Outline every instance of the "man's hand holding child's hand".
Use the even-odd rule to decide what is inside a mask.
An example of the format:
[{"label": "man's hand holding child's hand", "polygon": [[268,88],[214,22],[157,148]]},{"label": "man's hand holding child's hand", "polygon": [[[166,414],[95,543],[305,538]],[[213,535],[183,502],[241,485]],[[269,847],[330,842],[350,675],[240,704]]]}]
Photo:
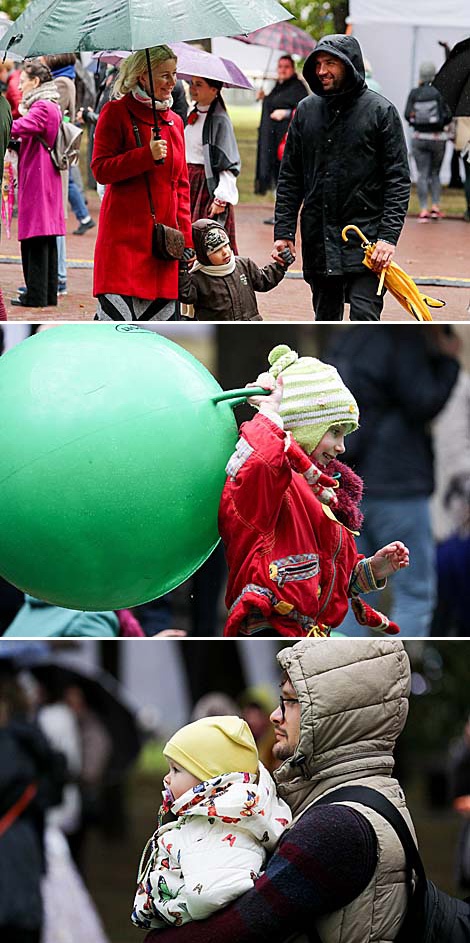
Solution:
[{"label": "man's hand holding child's hand", "polygon": [[370,564],[376,581],[383,580],[398,570],[409,566],[409,549],[400,541],[394,541],[376,552],[370,559]]}]

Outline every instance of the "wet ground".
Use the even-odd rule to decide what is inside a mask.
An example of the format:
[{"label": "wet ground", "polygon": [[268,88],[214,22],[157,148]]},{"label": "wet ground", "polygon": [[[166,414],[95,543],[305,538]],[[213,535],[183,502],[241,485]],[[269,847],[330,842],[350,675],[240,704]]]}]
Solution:
[{"label": "wet ground", "polygon": [[[460,219],[446,219],[423,224],[411,217],[406,221],[395,260],[414,277],[436,277],[466,281],[466,287],[447,286],[443,287],[421,286],[421,291],[446,301],[446,307],[433,310],[433,319],[437,321],[469,321],[470,316],[467,310],[470,299],[470,224]],[[92,296],[92,263],[97,227],[82,236],[72,235],[77,226],[76,218],[70,215],[67,223],[68,289],[67,296],[59,299],[57,308],[16,308],[9,305],[10,298],[15,297],[18,286],[23,283],[19,246],[16,237],[16,220],[13,221],[12,238],[8,240],[3,230],[0,248],[0,281],[11,320],[34,321],[62,320],[85,321],[94,318],[95,302]],[[258,295],[259,310],[264,319],[272,321],[313,321],[309,289],[301,277],[298,265],[294,263],[290,276],[273,291],[265,295]],[[252,257],[260,266],[269,262],[272,245],[272,227],[262,222],[272,214],[272,205],[242,204],[236,210],[237,232],[240,254]],[[386,296],[382,321],[413,321],[391,296]],[[99,202],[95,193],[89,195],[89,210],[97,221],[99,213]],[[17,260],[8,263],[7,258]]]}]

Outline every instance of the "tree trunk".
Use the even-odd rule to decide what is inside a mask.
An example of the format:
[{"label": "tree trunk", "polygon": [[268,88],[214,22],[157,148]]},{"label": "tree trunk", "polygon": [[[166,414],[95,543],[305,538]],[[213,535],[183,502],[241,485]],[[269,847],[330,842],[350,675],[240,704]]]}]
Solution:
[{"label": "tree trunk", "polygon": [[333,16],[335,31],[337,33],[345,33],[347,26],[346,19],[349,15],[349,0],[336,0],[333,5]]}]

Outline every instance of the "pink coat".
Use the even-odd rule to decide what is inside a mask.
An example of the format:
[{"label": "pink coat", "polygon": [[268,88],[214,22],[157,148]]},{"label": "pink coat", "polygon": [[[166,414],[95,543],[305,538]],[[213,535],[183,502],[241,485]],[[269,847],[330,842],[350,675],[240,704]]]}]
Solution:
[{"label": "pink coat", "polygon": [[63,207],[61,173],[55,169],[48,152],[39,139],[40,135],[50,147],[54,144],[61,119],[59,105],[47,100],[41,100],[34,103],[25,116],[15,120],[12,126],[11,134],[13,138],[20,138],[18,182],[18,237],[20,241],[34,237],[66,235]]}]

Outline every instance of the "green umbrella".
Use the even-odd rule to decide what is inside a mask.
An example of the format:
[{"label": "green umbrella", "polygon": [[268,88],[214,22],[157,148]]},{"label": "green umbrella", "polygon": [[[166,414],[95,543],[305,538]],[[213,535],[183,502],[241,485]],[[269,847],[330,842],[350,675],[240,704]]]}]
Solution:
[{"label": "green umbrella", "polygon": [[292,15],[274,0],[170,0],[33,0],[0,40],[0,48],[7,51],[11,46],[17,54],[27,57],[68,52],[126,49],[133,51],[165,43],[246,33],[281,20],[290,19]]}]

